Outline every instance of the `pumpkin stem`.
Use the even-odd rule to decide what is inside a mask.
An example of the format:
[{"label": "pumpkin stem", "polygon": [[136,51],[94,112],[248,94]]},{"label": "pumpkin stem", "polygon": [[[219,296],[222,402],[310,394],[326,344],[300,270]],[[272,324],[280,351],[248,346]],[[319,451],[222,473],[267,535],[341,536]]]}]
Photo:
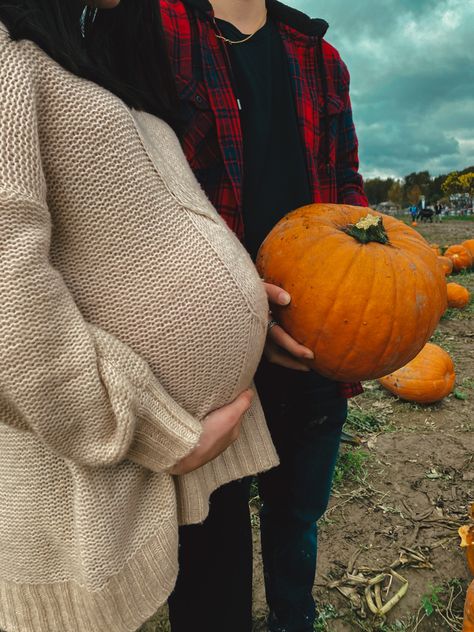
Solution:
[{"label": "pumpkin stem", "polygon": [[374,242],[385,244],[389,242],[389,240],[383,224],[382,217],[369,214],[357,222],[356,224],[348,225],[343,231],[363,244]]}]

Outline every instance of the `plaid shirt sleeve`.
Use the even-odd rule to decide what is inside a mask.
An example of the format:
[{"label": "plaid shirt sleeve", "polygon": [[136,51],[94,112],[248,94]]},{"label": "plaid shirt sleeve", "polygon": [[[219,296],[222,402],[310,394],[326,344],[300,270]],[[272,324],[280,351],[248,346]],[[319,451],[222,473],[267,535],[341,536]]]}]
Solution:
[{"label": "plaid shirt sleeve", "polygon": [[359,172],[358,141],[353,120],[351,102],[349,93],[350,77],[348,69],[344,62],[340,59],[340,85],[342,89],[341,97],[344,107],[340,115],[339,130],[337,141],[337,155],[336,170],[338,203],[367,207],[369,204],[363,188],[363,180]]}]

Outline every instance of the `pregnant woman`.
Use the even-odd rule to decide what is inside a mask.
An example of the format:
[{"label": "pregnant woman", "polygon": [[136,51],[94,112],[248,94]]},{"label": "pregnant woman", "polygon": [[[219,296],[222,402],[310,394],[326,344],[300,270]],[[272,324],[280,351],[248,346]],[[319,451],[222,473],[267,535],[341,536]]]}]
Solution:
[{"label": "pregnant woman", "polygon": [[[149,50],[148,66],[157,87],[153,96],[141,89],[147,82],[146,70],[124,82],[114,74],[108,55],[114,32],[94,42],[87,39],[88,20],[80,30],[81,3],[68,0],[0,0],[0,628],[9,632],[133,632],[169,597],[177,575],[178,526],[205,520],[210,493],[220,485],[272,467],[277,461],[257,399],[248,391],[265,342],[268,307],[265,292],[250,259],[207,200],[191,172],[169,123],[173,123],[173,97],[156,16],[139,16],[144,28],[139,41],[121,41],[124,68],[131,45],[136,59]],[[97,5],[112,9],[119,0],[101,0]],[[136,0],[138,13],[149,4]]]}]

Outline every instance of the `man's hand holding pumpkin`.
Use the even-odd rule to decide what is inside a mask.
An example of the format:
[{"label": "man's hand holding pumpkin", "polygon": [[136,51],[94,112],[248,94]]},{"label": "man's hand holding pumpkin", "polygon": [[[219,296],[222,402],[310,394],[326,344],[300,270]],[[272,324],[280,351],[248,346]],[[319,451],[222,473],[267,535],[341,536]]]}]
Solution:
[{"label": "man's hand holding pumpkin", "polygon": [[[308,371],[311,369],[303,362],[314,358],[313,352],[296,341],[279,325],[276,324],[269,328],[264,353],[265,357],[272,363],[288,368],[300,371]],[[281,288],[272,284],[264,282],[264,284],[268,299],[271,308],[272,304],[282,306],[287,305],[291,302],[291,298],[289,294]]]}]

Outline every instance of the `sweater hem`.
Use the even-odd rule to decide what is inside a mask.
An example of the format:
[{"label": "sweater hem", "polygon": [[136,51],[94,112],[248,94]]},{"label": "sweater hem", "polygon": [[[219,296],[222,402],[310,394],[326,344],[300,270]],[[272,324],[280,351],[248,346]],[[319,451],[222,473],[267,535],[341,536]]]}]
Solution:
[{"label": "sweater hem", "polygon": [[0,580],[0,629],[9,632],[103,632],[108,629],[117,632],[134,632],[164,604],[174,587],[178,571],[177,553],[178,549],[178,534],[176,525],[170,522],[163,526],[159,533],[148,540],[135,555],[114,575],[110,577],[102,588],[94,590],[73,581],[31,584]]},{"label": "sweater hem", "polygon": [[216,489],[232,481],[255,475],[273,468],[279,464],[279,457],[273,444],[258,400],[254,400],[251,408],[247,413],[241,431],[239,439],[222,454],[212,461],[195,471],[185,475],[176,477],[178,506],[178,521],[181,526],[202,523],[209,514],[209,498]]},{"label": "sweater hem", "polygon": [[233,474],[229,473],[218,481],[208,481],[208,486],[204,494],[200,488],[200,493],[203,497],[204,502],[200,502],[196,497],[193,500],[193,507],[188,506],[183,512],[179,522],[180,526],[184,526],[196,524],[201,524],[205,521],[209,514],[210,505],[209,501],[212,493],[221,487],[231,482],[239,480],[265,472],[279,465],[279,461],[277,456],[271,457],[270,454],[268,459],[263,461],[260,465],[255,464],[246,471]]}]

